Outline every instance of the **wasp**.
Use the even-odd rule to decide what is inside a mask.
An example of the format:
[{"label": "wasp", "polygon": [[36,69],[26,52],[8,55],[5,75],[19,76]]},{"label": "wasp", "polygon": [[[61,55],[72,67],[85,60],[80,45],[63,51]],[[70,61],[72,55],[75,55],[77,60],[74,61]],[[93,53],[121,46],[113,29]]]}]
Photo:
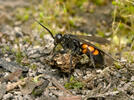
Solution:
[{"label": "wasp", "polygon": [[98,64],[102,64],[103,66],[104,62],[104,55],[106,55],[114,60],[116,60],[113,57],[99,48],[91,43],[91,41],[94,42],[102,44],[106,44],[106,43],[110,44],[110,41],[101,37],[91,36],[79,35],[67,34],[61,35],[63,34],[59,33],[54,36],[50,30],[38,21],[34,19],[34,20],[50,33],[50,34],[54,40],[54,45],[55,45],[53,49],[53,54],[55,51],[55,49],[59,43],[61,45],[65,53],[66,52],[69,50],[71,51],[70,61],[70,65],[72,65],[72,57],[74,55],[78,54],[79,55],[86,54],[91,60],[93,66],[95,67],[96,62]]}]

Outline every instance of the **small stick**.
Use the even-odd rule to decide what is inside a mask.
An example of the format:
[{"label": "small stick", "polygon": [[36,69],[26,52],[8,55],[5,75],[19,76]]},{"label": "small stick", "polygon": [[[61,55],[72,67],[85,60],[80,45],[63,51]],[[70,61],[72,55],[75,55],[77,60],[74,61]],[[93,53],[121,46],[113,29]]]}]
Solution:
[{"label": "small stick", "polygon": [[63,91],[67,94],[73,95],[72,94],[72,93],[64,88],[61,84],[59,84],[57,80],[54,78],[51,79],[53,80],[50,80],[56,87]]}]

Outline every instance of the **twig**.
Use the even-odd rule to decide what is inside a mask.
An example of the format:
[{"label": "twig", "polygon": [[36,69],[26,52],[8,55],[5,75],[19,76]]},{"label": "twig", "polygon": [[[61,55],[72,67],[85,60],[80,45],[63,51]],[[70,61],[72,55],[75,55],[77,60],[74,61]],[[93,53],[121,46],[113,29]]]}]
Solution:
[{"label": "twig", "polygon": [[[25,85],[27,80],[32,77],[28,77],[26,78],[22,79],[24,80],[19,80],[18,82],[9,84],[8,85],[7,84],[6,91],[14,90],[13,89],[20,85]],[[38,86],[42,84],[42,81],[40,81],[35,84]],[[42,77],[43,74],[40,75],[35,77],[36,78]]]},{"label": "twig", "polygon": [[15,88],[20,85],[23,85],[27,82],[25,81],[29,78],[25,78],[22,80],[17,81],[19,82],[9,84],[7,85],[6,90],[7,91],[13,90]]},{"label": "twig", "polygon": [[64,93],[72,95],[72,93],[64,88],[61,84],[59,84],[57,80],[54,78],[51,79],[53,80],[50,80],[56,87],[63,91],[64,91]]},{"label": "twig", "polygon": [[94,95],[88,95],[83,99],[86,100],[90,98],[95,98],[104,97],[105,98],[107,96],[113,96],[118,94],[120,92],[118,91],[115,91],[111,92],[107,92],[104,94],[100,94],[96,95],[98,94]]}]

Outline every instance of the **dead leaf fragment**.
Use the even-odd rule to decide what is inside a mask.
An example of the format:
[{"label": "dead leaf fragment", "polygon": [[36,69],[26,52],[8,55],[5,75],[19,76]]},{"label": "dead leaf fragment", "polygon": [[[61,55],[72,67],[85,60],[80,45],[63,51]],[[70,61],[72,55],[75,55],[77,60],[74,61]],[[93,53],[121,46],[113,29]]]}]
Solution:
[{"label": "dead leaf fragment", "polygon": [[[70,72],[70,69],[74,69],[77,63],[80,61],[80,57],[79,56],[72,56],[72,66],[70,65],[70,56],[72,55],[69,52],[64,54],[58,54],[55,56],[53,60],[54,61],[54,65],[60,68],[62,72],[65,72],[67,73]],[[72,67],[70,68],[70,67]]]},{"label": "dead leaf fragment", "polygon": [[27,81],[26,79],[26,84],[22,86],[21,85],[21,90],[23,94],[29,94],[33,91],[36,86],[36,83],[31,80],[33,79],[28,79]]}]

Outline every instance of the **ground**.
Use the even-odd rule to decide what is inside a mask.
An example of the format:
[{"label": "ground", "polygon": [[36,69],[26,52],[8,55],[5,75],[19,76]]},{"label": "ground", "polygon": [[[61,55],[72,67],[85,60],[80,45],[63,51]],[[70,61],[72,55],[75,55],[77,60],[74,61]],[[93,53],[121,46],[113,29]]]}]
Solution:
[{"label": "ground", "polygon": [[[118,0],[114,1],[108,0],[78,0],[40,0],[36,1],[30,0],[1,0],[0,3],[0,71],[0,99],[5,100],[73,100],[134,100],[134,41],[134,18],[133,20],[134,12],[134,2],[130,0]],[[94,43],[94,45],[111,55],[111,57],[104,55],[105,65],[96,65],[94,68],[90,59],[85,55],[77,55],[73,56],[72,61],[72,70],[70,73],[70,52],[62,53],[62,49],[59,45],[56,50],[58,52],[52,60],[52,51],[54,46],[53,41],[54,41],[50,34],[33,19],[37,20],[52,31],[53,35],[58,33],[65,34],[86,35],[90,35],[102,37],[110,41],[112,44],[104,45]],[[111,62],[111,58],[112,56],[115,60]]]}]

